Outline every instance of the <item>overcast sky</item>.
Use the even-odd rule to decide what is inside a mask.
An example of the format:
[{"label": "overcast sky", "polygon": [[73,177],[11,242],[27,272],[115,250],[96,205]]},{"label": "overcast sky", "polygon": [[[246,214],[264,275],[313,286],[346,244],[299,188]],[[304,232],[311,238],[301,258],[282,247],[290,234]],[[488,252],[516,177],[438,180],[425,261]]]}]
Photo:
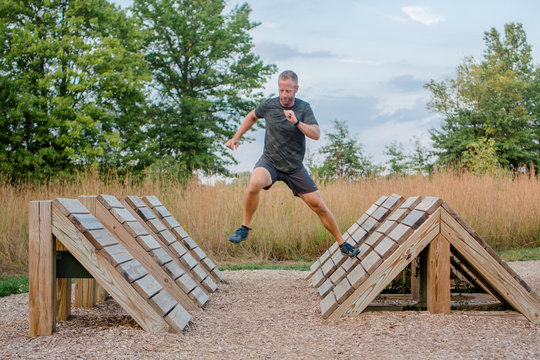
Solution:
[{"label": "overcast sky", "polygon": [[[412,137],[419,138],[424,146],[430,145],[428,129],[440,127],[440,117],[425,109],[430,95],[422,86],[431,79],[438,81],[455,76],[455,69],[468,55],[480,59],[485,47],[483,37],[485,32],[494,27],[503,34],[505,23],[518,22],[523,23],[529,43],[532,47],[535,64],[540,62],[540,1],[461,0],[445,1],[386,1],[322,0],[297,1],[285,0],[247,0],[252,9],[251,20],[261,23],[252,33],[256,53],[267,63],[276,64],[280,71],[292,68],[299,76],[299,91],[297,96],[311,104],[322,131],[320,141],[307,140],[308,150],[313,153],[328,140],[324,133],[332,130],[332,120],[346,120],[352,134],[364,147],[364,152],[380,165],[386,161],[385,146],[395,141],[401,142],[407,148],[412,148]],[[235,153],[239,165],[230,169],[234,171],[250,171],[258,157],[262,154],[263,133],[254,134],[257,142],[241,145]],[[277,94],[277,73],[266,85],[265,94]],[[131,4],[132,0],[116,0],[123,8]],[[244,1],[229,1],[231,7]]]}]

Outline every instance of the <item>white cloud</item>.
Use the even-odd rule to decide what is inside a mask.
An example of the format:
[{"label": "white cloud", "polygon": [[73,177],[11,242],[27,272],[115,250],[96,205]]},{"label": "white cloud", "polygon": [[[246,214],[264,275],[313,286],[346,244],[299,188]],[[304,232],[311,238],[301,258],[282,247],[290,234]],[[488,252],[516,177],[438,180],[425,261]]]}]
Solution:
[{"label": "white cloud", "polygon": [[406,14],[413,20],[421,23],[425,25],[431,25],[446,20],[442,16],[435,14],[427,8],[419,6],[405,6],[400,9]]},{"label": "white cloud", "polygon": [[364,60],[352,58],[343,58],[339,60],[339,62],[344,63],[356,64],[363,65],[382,65],[383,63],[381,62],[368,60]]}]

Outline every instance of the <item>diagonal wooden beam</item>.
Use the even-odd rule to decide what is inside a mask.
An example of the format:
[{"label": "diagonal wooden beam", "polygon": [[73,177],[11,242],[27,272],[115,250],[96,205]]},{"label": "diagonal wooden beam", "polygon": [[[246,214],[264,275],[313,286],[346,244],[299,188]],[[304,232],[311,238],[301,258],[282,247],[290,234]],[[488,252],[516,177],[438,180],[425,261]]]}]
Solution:
[{"label": "diagonal wooden beam", "polygon": [[441,231],[445,237],[451,244],[492,287],[501,296],[513,307],[520,312],[532,322],[536,323],[540,323],[540,303],[512,275],[466,230],[444,209],[441,209]]},{"label": "diagonal wooden beam", "polygon": [[328,318],[330,320],[335,320],[343,316],[348,316],[360,314],[379,294],[412,260],[416,258],[421,251],[440,233],[440,209],[436,209],[433,213],[423,224],[419,226],[411,236],[402,244],[353,292]]}]

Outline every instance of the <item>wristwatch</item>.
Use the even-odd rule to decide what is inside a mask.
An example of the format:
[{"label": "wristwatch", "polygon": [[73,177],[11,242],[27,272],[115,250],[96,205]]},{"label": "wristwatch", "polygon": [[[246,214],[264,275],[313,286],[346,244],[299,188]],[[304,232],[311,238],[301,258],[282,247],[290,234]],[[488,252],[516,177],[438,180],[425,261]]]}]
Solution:
[{"label": "wristwatch", "polygon": [[295,126],[299,126],[297,125],[301,122],[300,121],[298,118],[297,121],[294,125]]}]

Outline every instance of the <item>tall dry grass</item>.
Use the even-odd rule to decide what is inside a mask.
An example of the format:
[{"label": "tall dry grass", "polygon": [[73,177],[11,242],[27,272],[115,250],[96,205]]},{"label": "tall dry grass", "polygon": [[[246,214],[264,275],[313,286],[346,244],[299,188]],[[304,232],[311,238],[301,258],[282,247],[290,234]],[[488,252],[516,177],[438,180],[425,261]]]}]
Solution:
[{"label": "tall dry grass", "polygon": [[[260,205],[252,224],[253,230],[248,241],[239,246],[230,245],[225,239],[241,223],[244,185],[224,185],[208,186],[192,182],[186,185],[172,181],[145,179],[136,183],[130,179],[120,180],[114,177],[101,179],[95,173],[89,172],[79,175],[68,181],[55,180],[44,185],[26,184],[22,183],[14,185],[0,179],[0,271],[23,272],[27,265],[28,227],[28,201],[102,193],[119,196],[152,194],[158,196],[194,239],[219,262],[232,262],[240,260],[293,260],[314,258],[327,248],[333,241],[315,216],[300,199],[292,196],[290,190],[282,183],[276,183],[270,191],[262,193]],[[441,197],[455,210],[496,250],[527,246],[540,246],[540,185],[538,177],[523,175],[516,178],[506,177],[478,176],[454,173],[438,173],[431,177],[405,177],[356,182],[338,181],[320,186],[322,197],[334,214],[342,233],[375,201],[383,194],[397,193],[405,197],[419,195]]]}]

